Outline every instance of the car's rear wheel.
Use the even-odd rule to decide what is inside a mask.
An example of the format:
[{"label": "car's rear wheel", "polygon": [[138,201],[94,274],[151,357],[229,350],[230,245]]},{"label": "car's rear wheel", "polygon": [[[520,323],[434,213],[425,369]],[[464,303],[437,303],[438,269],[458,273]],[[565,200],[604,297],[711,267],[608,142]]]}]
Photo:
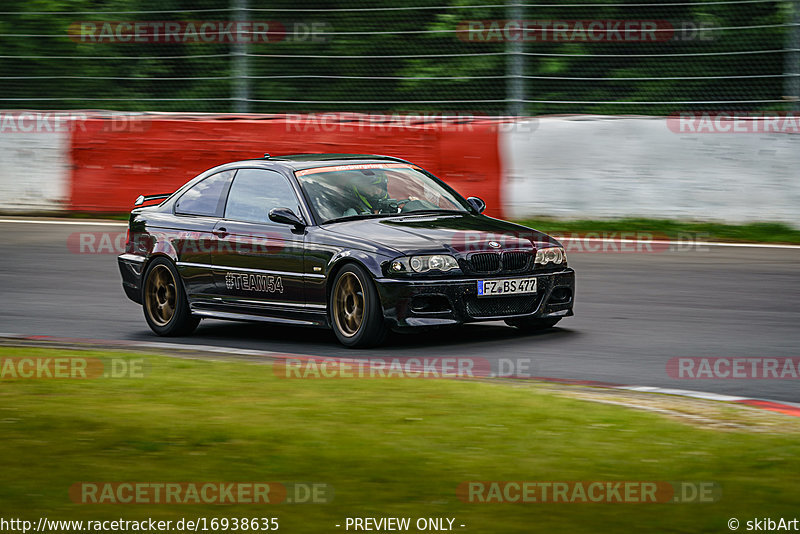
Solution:
[{"label": "car's rear wheel", "polygon": [[516,318],[514,319],[509,319],[505,320],[506,324],[524,331],[538,331],[553,327],[559,322],[561,318]]},{"label": "car's rear wheel", "polygon": [[168,336],[189,335],[199,324],[200,319],[192,316],[189,307],[177,270],[172,262],[165,258],[157,258],[150,263],[145,273],[142,298],[144,314],[148,324],[155,333],[162,336]]},{"label": "car's rear wheel", "polygon": [[348,264],[339,271],[334,280],[330,298],[329,307],[333,329],[340,342],[346,346],[353,348],[364,348],[378,345],[384,340],[388,330],[385,323],[376,288],[369,275],[363,268],[355,264]]}]

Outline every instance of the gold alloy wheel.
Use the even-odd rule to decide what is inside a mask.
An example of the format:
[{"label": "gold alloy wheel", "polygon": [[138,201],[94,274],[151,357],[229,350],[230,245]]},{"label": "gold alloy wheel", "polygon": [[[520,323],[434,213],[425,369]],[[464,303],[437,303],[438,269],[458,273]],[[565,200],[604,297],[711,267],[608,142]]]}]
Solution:
[{"label": "gold alloy wheel", "polygon": [[145,305],[150,319],[158,326],[162,327],[168,324],[174,315],[176,306],[176,283],[173,275],[170,269],[162,264],[158,264],[150,271],[145,288]]},{"label": "gold alloy wheel", "polygon": [[358,277],[353,272],[347,272],[339,278],[334,289],[333,310],[334,319],[341,334],[348,338],[354,336],[359,330],[363,322],[364,312],[364,289]]}]

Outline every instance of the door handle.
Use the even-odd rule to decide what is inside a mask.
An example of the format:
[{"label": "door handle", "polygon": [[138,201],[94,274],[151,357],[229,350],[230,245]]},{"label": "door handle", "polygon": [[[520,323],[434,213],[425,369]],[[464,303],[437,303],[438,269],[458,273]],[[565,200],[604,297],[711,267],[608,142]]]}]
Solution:
[{"label": "door handle", "polygon": [[224,226],[219,228],[215,229],[211,232],[219,237],[223,237],[227,235],[227,230]]}]

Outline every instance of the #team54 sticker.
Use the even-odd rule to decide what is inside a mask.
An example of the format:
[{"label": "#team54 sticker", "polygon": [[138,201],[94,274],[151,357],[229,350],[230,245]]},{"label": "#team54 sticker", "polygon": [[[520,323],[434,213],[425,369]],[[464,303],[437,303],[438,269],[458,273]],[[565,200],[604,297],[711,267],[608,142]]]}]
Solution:
[{"label": "#team54 sticker", "polygon": [[276,293],[284,293],[283,284],[280,276],[266,275],[247,274],[227,272],[225,276],[226,289],[233,289],[257,292]]}]

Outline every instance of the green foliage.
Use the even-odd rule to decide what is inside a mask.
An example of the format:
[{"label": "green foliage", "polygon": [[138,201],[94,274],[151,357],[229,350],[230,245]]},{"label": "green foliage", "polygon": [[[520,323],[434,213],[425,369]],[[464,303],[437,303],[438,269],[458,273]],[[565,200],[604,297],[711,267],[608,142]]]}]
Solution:
[{"label": "green foliage", "polygon": [[[508,44],[501,42],[480,42],[454,32],[464,20],[508,20],[509,12],[503,7],[451,9],[457,5],[474,6],[474,0],[427,0],[431,9],[364,11],[358,9],[398,7],[396,2],[385,0],[366,2],[360,0],[301,3],[279,0],[266,4],[250,1],[251,8],[290,11],[250,11],[248,20],[280,22],[291,32],[295,25],[324,24],[323,30],[336,33],[312,39],[249,44],[250,109],[257,112],[360,111],[385,112],[437,112],[503,114],[506,108]],[[103,43],[77,42],[68,36],[70,25],[79,21],[230,20],[233,15],[227,0],[23,0],[5,0],[2,11],[22,13],[0,15],[0,56],[37,56],[33,58],[0,57],[0,98],[0,106],[7,108],[103,108],[134,110],[231,112],[234,46],[227,43]],[[649,105],[645,102],[779,100],[784,93],[784,53],[737,54],[741,52],[784,49],[791,26],[704,31],[662,42],[527,42],[522,49],[527,54],[567,54],[555,56],[529,55],[525,57],[525,100],[534,101],[524,107],[527,114],[564,113],[665,114],[694,109],[768,110],[783,109],[786,104],[774,103]],[[787,24],[792,16],[780,2],[733,4],[703,1],[688,5],[621,6],[619,0],[595,0],[587,7],[552,6],[523,8],[525,20],[666,20],[673,26],[709,24],[716,28]],[[602,104],[560,104],[547,101],[598,102]],[[148,10],[169,11],[165,13],[107,13]],[[617,80],[612,78],[668,78],[685,79]],[[452,57],[385,57],[433,55]],[[312,103],[268,102],[275,101],[312,101]],[[667,54],[659,57],[636,57],[649,54]],[[99,11],[105,14],[84,14],[80,11]],[[347,36],[340,32],[367,32]],[[724,52],[733,55],[702,55]]]}]

